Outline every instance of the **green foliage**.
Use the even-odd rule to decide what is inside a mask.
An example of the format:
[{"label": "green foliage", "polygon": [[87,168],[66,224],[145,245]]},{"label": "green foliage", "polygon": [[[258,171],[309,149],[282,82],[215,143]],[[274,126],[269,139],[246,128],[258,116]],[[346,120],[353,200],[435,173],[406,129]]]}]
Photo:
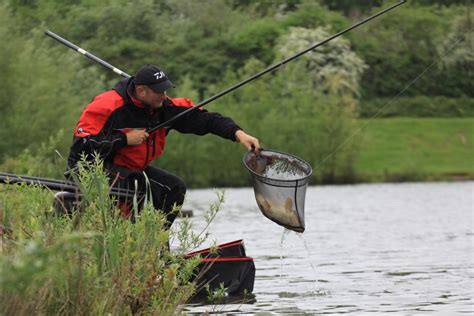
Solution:
[{"label": "green foliage", "polygon": [[417,96],[415,97],[401,97],[396,99],[388,98],[379,98],[361,102],[358,108],[360,116],[366,118],[375,117],[392,117],[396,116],[401,117],[474,117],[474,99],[467,97],[456,98],[440,97]]},{"label": "green foliage", "polygon": [[299,5],[297,10],[290,12],[282,17],[282,23],[286,28],[291,27],[295,27],[314,28],[331,25],[332,31],[338,31],[348,26],[348,22],[346,18],[335,12],[329,10],[325,7],[313,1],[305,1]]},{"label": "green foliage", "polygon": [[[0,71],[4,74],[8,74],[12,73],[15,57],[19,50],[17,42],[14,37],[9,36],[10,31],[5,25],[13,24],[14,20],[6,6],[4,4],[0,6],[0,21],[2,21],[2,24],[0,24],[0,37],[3,39],[9,40],[9,45],[3,45],[6,46],[2,49],[0,61]],[[12,87],[11,81],[3,80],[0,86],[0,97],[2,101],[0,104],[0,111],[4,112],[10,107],[9,92]]]},{"label": "green foliage", "polygon": [[278,40],[281,42],[281,36],[290,32],[292,27],[314,28],[319,26],[330,25],[335,29],[339,29],[346,25],[347,21],[341,16],[330,11],[316,3],[309,2],[305,2],[298,5],[296,9],[280,15],[257,19],[238,28],[232,38],[229,47],[229,53],[232,57],[247,56],[247,58],[233,65],[240,67],[244,65],[249,58],[256,58],[267,64],[275,61],[275,52],[277,56],[279,54],[274,48]]},{"label": "green foliage", "polygon": [[0,165],[1,171],[24,175],[29,175],[41,177],[52,177],[61,178],[66,167],[66,160],[58,151],[58,146],[63,140],[64,136],[64,132],[61,128],[55,135],[48,138],[48,142],[44,142],[37,148],[26,147],[17,157],[7,159]]},{"label": "green foliage", "polygon": [[[162,47],[167,43],[159,38],[165,38],[167,19],[156,19],[160,9],[150,1],[143,0],[132,3],[123,1],[112,1],[107,5],[76,6],[71,8],[69,25],[57,27],[57,31],[72,41],[78,43],[98,56],[121,69],[132,74],[144,63],[161,63],[163,51]],[[109,78],[117,79],[114,73],[107,71],[102,72]],[[95,64],[87,62],[87,66],[97,68]]]},{"label": "green foliage", "polygon": [[464,4],[469,3],[465,0],[412,0],[413,3],[425,5],[435,5],[433,4],[441,5],[450,6],[448,5]]},{"label": "green foliage", "polygon": [[[410,82],[437,60],[442,57],[438,64],[443,66],[443,62],[453,58],[453,52],[447,52],[445,47],[450,47],[463,35],[468,31],[465,27],[462,31],[446,31],[459,24],[459,19],[467,14],[462,7],[443,8],[439,7],[425,7],[405,5],[371,23],[369,27],[362,28],[349,34],[356,51],[365,61],[369,66],[362,79],[362,90],[364,98],[396,96]],[[468,67],[456,67],[452,66],[441,68],[433,67],[405,92],[405,96],[423,95],[456,97],[460,95],[474,96],[471,88],[474,83],[471,61]],[[467,47],[461,43],[461,47]]]},{"label": "green foliage", "polygon": [[[311,90],[317,89],[326,84],[335,76],[342,76],[345,80],[339,80],[334,86],[340,86],[336,89],[342,89],[357,96],[360,77],[367,67],[363,61],[355,53],[350,50],[350,46],[348,41],[342,38],[338,38],[315,50],[307,54],[302,56],[304,62],[300,60],[296,66],[292,65],[287,66],[290,68],[299,67],[305,68],[297,71],[292,71],[297,75],[293,78],[293,84],[299,84],[303,81],[312,81],[312,85]],[[322,41],[330,36],[329,32],[320,27],[312,30],[301,28],[290,28],[290,32],[281,37],[277,47],[277,60],[285,59],[309,47],[314,44]],[[309,76],[304,75],[308,72]],[[311,94],[311,91],[306,92]]]},{"label": "green foliage", "polygon": [[[333,92],[323,99],[318,115],[320,118],[317,123],[316,143],[317,145],[314,152],[315,157],[313,160],[315,169],[314,174],[319,176],[319,182],[327,183],[348,182],[352,182],[355,178],[354,163],[358,153],[358,144],[350,140],[356,131],[355,111],[356,107],[356,103],[350,94],[337,94]],[[341,77],[333,77],[334,85],[338,86],[337,80]]]},{"label": "green foliage", "polygon": [[[446,87],[453,91],[454,95],[465,94],[473,97],[472,88],[474,81],[474,27],[470,10],[466,9],[465,15],[455,17],[450,25],[450,31],[437,47],[439,56],[444,56],[438,66],[438,70],[443,73]],[[457,77],[460,75],[464,76],[461,78]]]},{"label": "green foliage", "polygon": [[[207,235],[191,236],[188,231],[168,231],[164,230],[165,216],[154,209],[148,200],[134,223],[122,217],[119,210],[114,208],[114,201],[108,194],[108,180],[98,160],[80,167],[79,180],[84,193],[83,204],[71,216],[57,215],[51,206],[52,192],[40,188],[17,185],[5,185],[1,187],[2,221],[2,248],[0,285],[2,289],[0,299],[2,313],[19,315],[60,313],[88,315],[109,314],[146,314],[173,315],[180,312],[182,304],[193,294],[195,287],[190,281],[200,260],[198,256],[192,259],[184,259],[183,254],[200,245]],[[179,235],[181,246],[176,252],[170,252],[167,247],[168,238]],[[217,212],[219,202],[213,208],[213,212]]]},{"label": "green foliage", "polygon": [[[0,60],[12,61],[4,66],[4,74],[8,79],[8,83],[1,87],[0,93],[3,97],[1,102],[2,124],[0,131],[1,142],[0,147],[1,159],[12,158],[26,148],[34,149],[62,128],[72,129],[86,100],[105,88],[102,82],[103,78],[97,74],[97,68],[82,69],[76,55],[72,53],[66,53],[58,47],[51,48],[42,33],[35,29],[30,34],[21,36],[8,31],[8,24],[0,23],[0,29],[5,35],[4,40],[9,43],[9,49],[0,51]],[[58,148],[62,155],[66,154],[70,139],[63,138]]]},{"label": "green foliage", "polygon": [[241,0],[229,0],[232,4],[233,8],[244,10],[248,12],[257,16],[269,16],[278,14],[282,14],[296,10],[302,2],[301,0],[281,0],[263,1]]},{"label": "green foliage", "polygon": [[278,37],[282,33],[282,29],[278,23],[278,22],[272,19],[261,19],[261,20],[245,25],[236,32],[232,39],[231,54],[236,57],[241,56],[251,56],[267,63],[271,62],[274,58],[273,47]]},{"label": "green foliage", "polygon": [[210,290],[208,285],[206,289],[207,291],[207,300],[212,303],[219,302],[217,301],[222,301],[225,297],[226,293],[226,290],[223,284],[224,283],[221,283],[219,288],[218,288],[213,291]]},{"label": "green foliage", "polygon": [[336,1],[332,0],[321,0],[321,2],[333,10],[338,10],[342,11],[346,15],[353,16],[358,15],[362,12],[366,12],[375,7],[381,6],[384,0],[360,0],[356,2],[348,0],[340,0]]}]

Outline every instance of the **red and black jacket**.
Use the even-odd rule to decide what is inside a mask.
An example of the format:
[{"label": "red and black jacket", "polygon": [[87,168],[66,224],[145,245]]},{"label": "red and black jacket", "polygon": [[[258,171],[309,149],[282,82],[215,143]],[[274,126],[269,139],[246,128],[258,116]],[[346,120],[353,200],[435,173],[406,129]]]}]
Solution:
[{"label": "red and black jacket", "polygon": [[119,82],[114,88],[95,97],[91,103],[86,106],[77,124],[68,160],[68,164],[70,168],[74,167],[83,154],[89,157],[95,152],[99,153],[106,163],[124,167],[133,171],[140,171],[147,167],[151,161],[163,153],[167,134],[169,129],[173,129],[183,133],[190,133],[200,135],[211,133],[235,141],[235,132],[241,128],[231,119],[216,113],[212,113],[205,110],[194,110],[172,123],[170,128],[162,128],[151,133],[146,142],[136,146],[128,146],[125,133],[132,129],[148,129],[157,125],[184,111],[194,105],[191,100],[183,98],[167,98],[161,108],[153,110],[131,96],[134,89],[133,77]]}]

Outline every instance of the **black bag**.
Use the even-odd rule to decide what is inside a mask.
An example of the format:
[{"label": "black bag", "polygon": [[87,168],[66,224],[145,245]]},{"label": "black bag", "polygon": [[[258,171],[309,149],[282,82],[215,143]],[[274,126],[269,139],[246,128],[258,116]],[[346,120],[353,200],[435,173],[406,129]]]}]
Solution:
[{"label": "black bag", "polygon": [[226,293],[230,296],[244,296],[253,292],[255,276],[255,266],[252,258],[246,256],[243,240],[239,240],[219,245],[218,244],[216,253],[211,253],[210,248],[205,249],[192,252],[186,255],[187,259],[200,254],[203,258],[193,281],[196,282],[198,290],[194,298],[199,298],[206,297],[208,291],[213,291],[219,288],[222,284],[226,290]]}]

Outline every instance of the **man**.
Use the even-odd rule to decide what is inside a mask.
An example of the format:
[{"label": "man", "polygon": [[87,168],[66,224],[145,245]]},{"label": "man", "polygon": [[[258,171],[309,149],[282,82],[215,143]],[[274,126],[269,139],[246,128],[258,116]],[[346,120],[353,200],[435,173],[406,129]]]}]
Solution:
[{"label": "man", "polygon": [[[169,128],[161,128],[149,134],[147,130],[169,119],[193,106],[192,100],[182,98],[171,98],[166,95],[166,91],[173,86],[165,73],[157,65],[145,65],[138,70],[135,76],[118,82],[113,89],[96,96],[91,103],[86,106],[77,124],[68,160],[69,169],[73,169],[84,153],[90,158],[95,151],[104,159],[104,164],[116,186],[133,190],[135,181],[138,180],[140,191],[145,192],[151,189],[154,208],[165,211],[168,229],[177,215],[172,206],[181,206],[187,188],[181,179],[163,170],[150,166],[151,161],[160,156],[164,150],[166,138],[170,128],[182,133],[191,133],[199,135],[211,133],[242,144],[249,150],[259,150],[260,146],[257,139],[247,134],[232,120],[217,113],[212,113],[201,109],[194,110],[173,122]],[[122,203],[121,208],[125,216],[130,216],[130,204]]]}]

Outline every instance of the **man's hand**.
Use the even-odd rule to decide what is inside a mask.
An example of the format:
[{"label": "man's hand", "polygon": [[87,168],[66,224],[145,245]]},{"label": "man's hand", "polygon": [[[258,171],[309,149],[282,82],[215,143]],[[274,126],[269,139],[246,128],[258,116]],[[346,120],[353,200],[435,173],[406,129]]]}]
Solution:
[{"label": "man's hand", "polygon": [[134,146],[142,144],[148,137],[150,135],[143,129],[134,129],[126,133],[127,140],[127,144],[131,146]]},{"label": "man's hand", "polygon": [[238,130],[235,134],[236,140],[246,147],[249,151],[251,150],[255,150],[257,154],[260,150],[259,140],[252,136],[247,134],[243,131],[242,130]]}]

